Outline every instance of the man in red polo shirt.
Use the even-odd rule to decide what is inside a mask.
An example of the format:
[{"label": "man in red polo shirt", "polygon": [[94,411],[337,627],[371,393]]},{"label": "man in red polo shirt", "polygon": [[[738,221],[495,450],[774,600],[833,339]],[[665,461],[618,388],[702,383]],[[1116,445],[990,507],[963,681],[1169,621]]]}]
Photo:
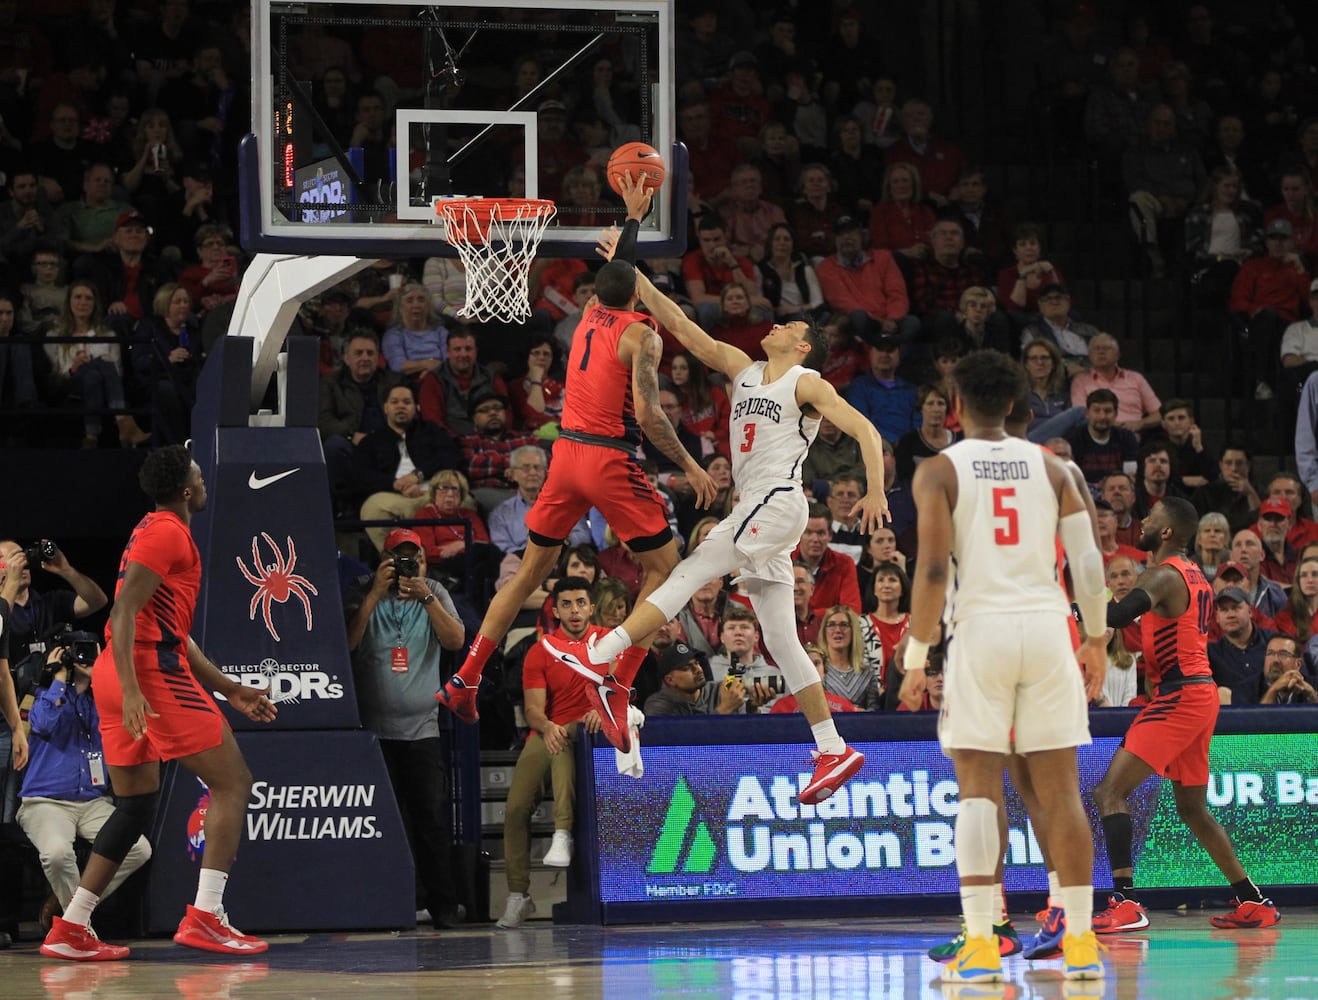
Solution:
[{"label": "man in red polo shirt", "polygon": [[810,569],[815,581],[814,591],[810,603],[811,609],[822,610],[841,604],[851,607],[857,614],[861,614],[861,601],[855,563],[846,556],[831,550],[828,546],[832,536],[830,510],[822,504],[810,503],[809,516],[799,544],[791,557],[794,562],[800,562]]}]

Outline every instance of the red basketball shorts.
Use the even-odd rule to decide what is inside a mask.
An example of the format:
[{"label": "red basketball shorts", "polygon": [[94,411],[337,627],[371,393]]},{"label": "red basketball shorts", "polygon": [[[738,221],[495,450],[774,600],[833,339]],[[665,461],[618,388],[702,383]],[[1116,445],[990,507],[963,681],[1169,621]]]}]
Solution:
[{"label": "red basketball shorts", "polygon": [[213,748],[220,744],[227,725],[213,697],[202,689],[188,667],[184,651],[180,648],[160,649],[154,646],[135,646],[134,657],[137,681],[147,703],[155,714],[146,717],[146,733],[135,741],[123,727],[123,698],[111,651],[108,647],[100,654],[93,668],[93,690],[99,716],[105,759],[109,765],[126,767],[156,761],[175,759]]},{"label": "red basketball shorts", "polygon": [[1157,773],[1187,786],[1207,785],[1209,776],[1208,757],[1210,742],[1220,708],[1217,684],[1192,684],[1159,694],[1143,708],[1126,733],[1122,746],[1147,764]]},{"label": "red basketball shorts", "polygon": [[650,484],[638,462],[620,450],[605,446],[579,443],[560,437],[553,446],[553,459],[545,485],[526,518],[527,530],[537,535],[556,540],[566,539],[577,522],[593,506],[598,508],[620,539],[628,542],[660,535],[669,531],[664,502],[656,489]]}]

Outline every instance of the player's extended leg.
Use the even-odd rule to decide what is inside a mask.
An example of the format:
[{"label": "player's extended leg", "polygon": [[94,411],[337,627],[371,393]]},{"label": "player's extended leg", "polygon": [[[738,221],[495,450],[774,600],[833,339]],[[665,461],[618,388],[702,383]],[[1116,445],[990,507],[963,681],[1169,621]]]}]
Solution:
[{"label": "player's extended leg", "polygon": [[[1021,798],[1032,826],[1046,869],[1049,888],[1047,906],[1035,915],[1041,926],[1032,939],[1022,945],[1024,957],[1033,960],[1055,957],[1061,953],[1061,944],[1065,929],[1064,911],[1060,901],[1060,882],[1049,848],[1049,816],[1041,806],[1024,756],[1012,754],[1007,757],[1007,771],[1009,779]],[[1005,828],[1006,817],[1004,808],[1001,821]]]},{"label": "player's extended leg", "polygon": [[128,956],[129,948],[101,943],[90,926],[91,915],[130,850],[149,827],[155,815],[159,784],[159,765],[157,761],[130,766],[108,766],[108,774],[117,799],[115,809],[97,835],[86,867],[63,916],[54,918],[51,929],[41,947],[42,954],[52,957],[84,961],[118,960]]},{"label": "player's extended leg", "polygon": [[1173,780],[1172,787],[1178,814],[1236,892],[1236,907],[1231,913],[1210,918],[1214,926],[1225,928],[1264,927],[1280,922],[1280,915],[1271,901],[1265,898],[1241,865],[1229,835],[1208,809],[1205,785],[1185,785]]},{"label": "player's extended leg", "polygon": [[1113,878],[1114,891],[1107,909],[1093,916],[1094,928],[1099,935],[1139,929],[1149,926],[1148,915],[1133,897],[1133,830],[1129,809],[1128,798],[1139,785],[1155,774],[1155,770],[1142,759],[1123,747],[1117,750],[1103,778],[1094,790],[1094,797],[1100,817]]},{"label": "player's extended leg", "polygon": [[526,599],[542,584],[552,569],[561,551],[562,543],[532,535],[528,540],[520,568],[505,586],[497,590],[489,605],[479,630],[460,669],[435,696],[462,721],[472,725],[479,719],[476,701],[483,669],[489,657],[503,640]]},{"label": "player's extended leg", "polygon": [[966,926],[966,942],[944,970],[942,979],[949,982],[998,982],[1002,980],[1001,958],[993,930],[994,917],[1000,905],[994,898],[995,873],[1001,857],[1001,845],[998,824],[998,810],[1002,804],[1003,754],[969,749],[950,749],[959,788],[960,803],[955,828],[955,853],[961,888],[962,910]]},{"label": "player's extended leg", "polygon": [[223,907],[223,895],[229,872],[241,841],[252,784],[252,775],[230,729],[224,726],[219,746],[178,758],[180,763],[198,777],[209,790],[210,800],[205,820],[205,842],[196,898],[188,908],[174,937],[176,943],[223,954],[256,954],[267,950],[268,942],[242,933],[230,925]]}]

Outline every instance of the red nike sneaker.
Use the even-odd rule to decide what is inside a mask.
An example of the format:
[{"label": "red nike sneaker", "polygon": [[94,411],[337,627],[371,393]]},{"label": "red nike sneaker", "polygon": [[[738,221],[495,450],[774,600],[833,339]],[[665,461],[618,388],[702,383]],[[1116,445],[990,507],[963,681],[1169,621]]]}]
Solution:
[{"label": "red nike sneaker", "polygon": [[628,718],[631,690],[609,675],[592,684],[586,683],[585,690],[590,704],[598,713],[602,723],[601,733],[609,743],[622,753],[630,753],[631,745],[630,729]]},{"label": "red nike sneaker", "polygon": [[437,699],[461,721],[467,724],[475,724],[479,718],[476,703],[479,687],[469,687],[455,674],[436,695]]},{"label": "red nike sneaker", "polygon": [[267,951],[269,943],[256,937],[243,934],[231,926],[222,908],[213,914],[189,904],[173,939],[178,944],[203,950],[225,954],[257,954]]},{"label": "red nike sneaker", "polygon": [[108,944],[101,941],[90,926],[71,923],[56,915],[52,920],[52,926],[40,948],[41,954],[51,957],[89,962],[96,961],[115,961],[125,959],[131,951],[128,947]]},{"label": "red nike sneaker", "polygon": [[1233,900],[1235,907],[1228,913],[1210,918],[1211,925],[1218,928],[1227,929],[1262,928],[1272,926],[1281,921],[1281,916],[1277,908],[1270,899],[1265,899],[1260,902],[1250,901],[1241,902],[1238,898]]},{"label": "red nike sneaker", "polygon": [[1128,899],[1118,892],[1109,897],[1109,904],[1106,909],[1093,914],[1093,930],[1098,934],[1113,934],[1143,929],[1150,926],[1150,921],[1144,908],[1134,900]]},{"label": "red nike sneaker", "polygon": [[824,754],[814,751],[815,759],[815,767],[811,781],[806,786],[798,795],[798,802],[811,806],[828,798],[862,767],[865,760],[865,756],[853,748],[846,746],[841,754]]}]

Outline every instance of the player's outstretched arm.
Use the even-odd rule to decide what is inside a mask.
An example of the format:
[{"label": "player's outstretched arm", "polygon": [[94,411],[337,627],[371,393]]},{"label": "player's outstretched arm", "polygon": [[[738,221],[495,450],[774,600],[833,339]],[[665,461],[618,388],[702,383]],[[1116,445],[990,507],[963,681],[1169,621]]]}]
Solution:
[{"label": "player's outstretched arm", "polygon": [[633,353],[633,395],[637,419],[647,437],[667,456],[680,466],[695,494],[697,508],[708,508],[716,498],[717,488],[712,478],[686,450],[659,402],[658,364],[662,354],[662,342],[658,334],[635,323],[633,329],[644,330]]},{"label": "player's outstretched arm", "polygon": [[850,516],[860,516],[860,532],[867,535],[882,525],[883,521],[891,519],[886,497],[881,435],[873,424],[861,413],[840,397],[833,385],[821,377],[803,377],[797,380],[796,397],[799,406],[810,406],[859,443],[866,471],[866,494],[860,498],[850,511]]},{"label": "player's outstretched arm", "polygon": [[917,467],[912,486],[918,517],[919,556],[911,591],[911,616],[903,662],[905,672],[899,698],[913,710],[921,706],[927,685],[924,669],[929,646],[935,639],[944,602],[952,552],[955,472],[950,460],[943,454],[927,459]]},{"label": "player's outstretched arm", "polygon": [[732,378],[752,363],[752,359],[740,349],[716,340],[694,322],[687,317],[680,307],[652,284],[646,276],[638,271],[637,276],[637,287],[642,301],[660,324],[671,333],[704,364],[720,371]]}]

